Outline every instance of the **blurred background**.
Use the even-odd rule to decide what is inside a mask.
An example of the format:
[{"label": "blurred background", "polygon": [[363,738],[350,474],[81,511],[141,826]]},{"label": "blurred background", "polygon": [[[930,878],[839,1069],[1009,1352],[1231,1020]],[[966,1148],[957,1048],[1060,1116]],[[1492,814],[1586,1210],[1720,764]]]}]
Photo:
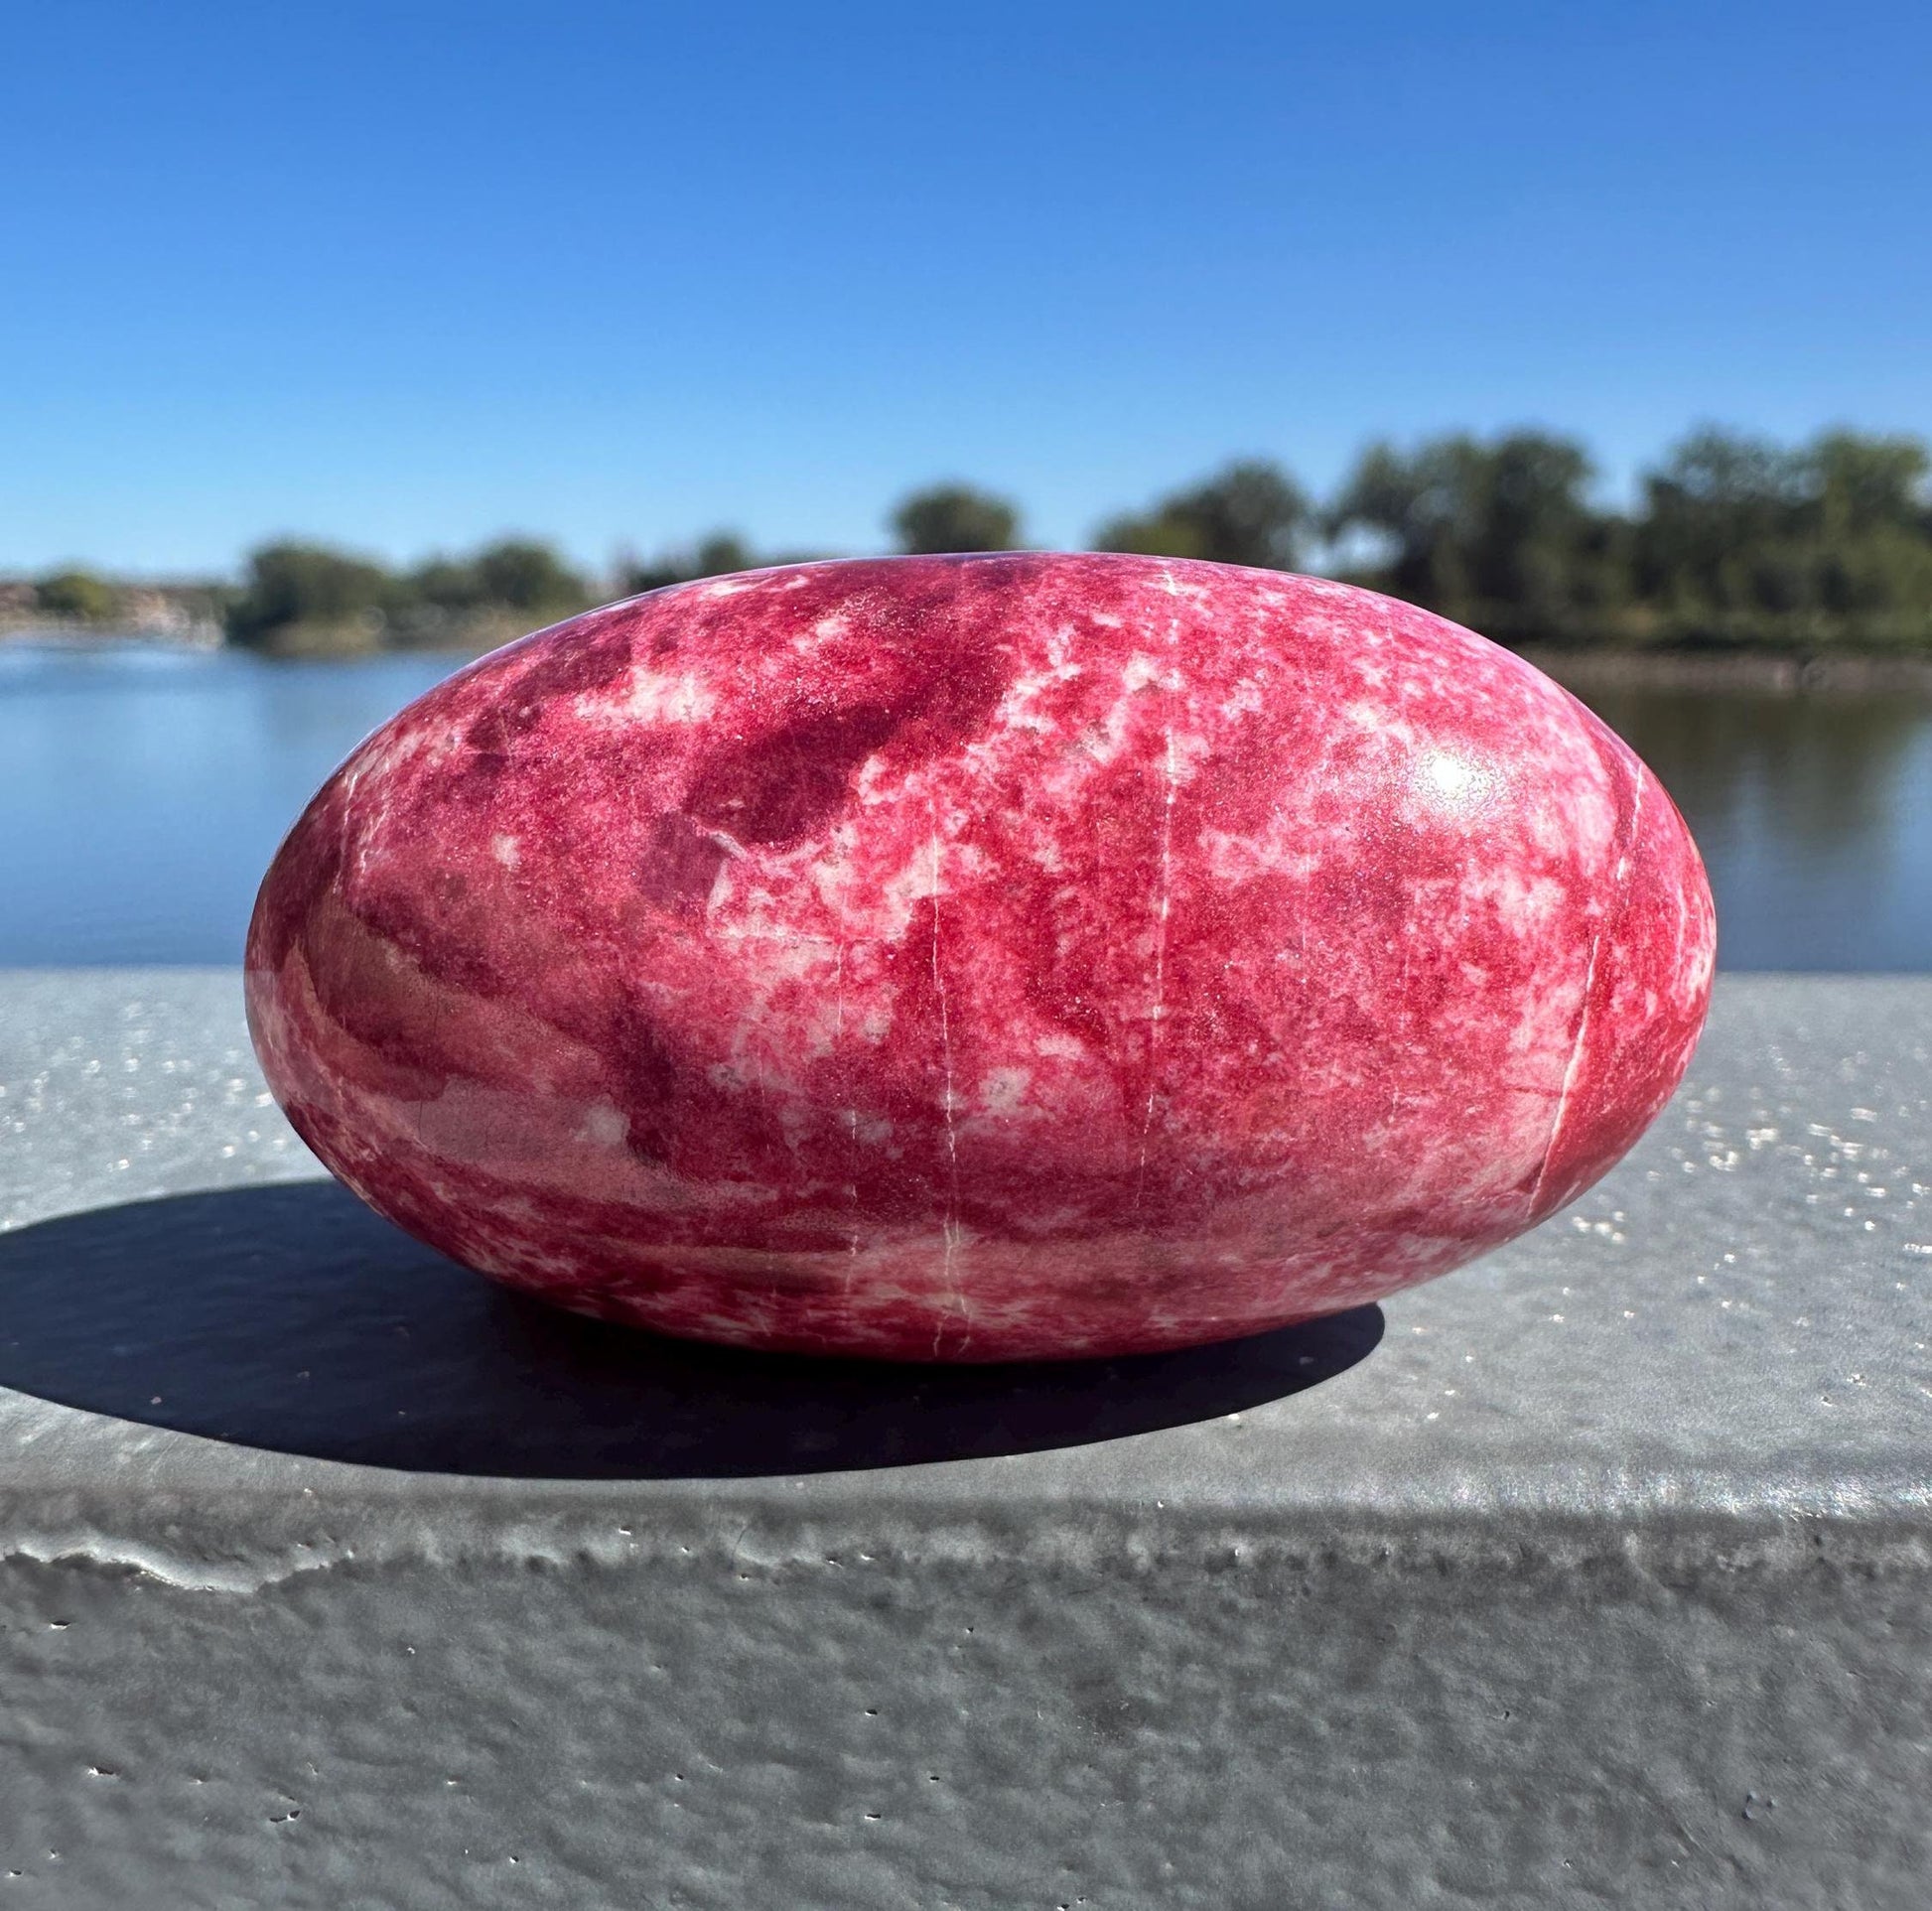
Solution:
[{"label": "blurred background", "polygon": [[1649,758],[1688,815],[1713,873],[1727,968],[1932,970],[1932,12],[1902,5],[1460,5],[683,9],[610,5],[66,5],[11,14],[0,251],[0,964],[235,963],[256,880],[303,801],[363,733],[469,655],[597,601],[789,555],[1025,547],[1121,549],[1327,572],[1419,601],[1525,652],[1594,706]]}]

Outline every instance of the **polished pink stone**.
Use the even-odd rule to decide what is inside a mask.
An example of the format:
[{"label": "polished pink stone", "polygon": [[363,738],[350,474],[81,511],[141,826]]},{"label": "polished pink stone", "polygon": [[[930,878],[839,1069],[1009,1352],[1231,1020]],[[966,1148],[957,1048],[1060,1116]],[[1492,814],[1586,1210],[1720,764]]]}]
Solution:
[{"label": "polished pink stone", "polygon": [[1393,600],[1316,579],[1138,557],[1006,555],[811,564],[681,586],[576,618],[483,658],[415,702],[354,752],[300,818],[263,884],[246,954],[250,1021],[269,1082],[302,1136],[375,1209],[465,1264],[571,1308],[690,1337],[779,1348],[948,1361],[1113,1353],[1212,1341],[1354,1305],[1441,1273],[1521,1232],[1584,1190],[1630,1147],[1679,1082],[1707,1009],[1715,920],[1701,863],[1679,814],[1640,759],[1559,686],[1485,639]]}]

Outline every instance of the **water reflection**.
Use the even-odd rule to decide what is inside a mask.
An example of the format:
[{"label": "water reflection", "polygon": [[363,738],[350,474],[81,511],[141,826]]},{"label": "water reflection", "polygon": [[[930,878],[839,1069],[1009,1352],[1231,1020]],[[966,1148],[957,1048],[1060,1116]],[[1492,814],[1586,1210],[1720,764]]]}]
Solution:
[{"label": "water reflection", "polygon": [[1623,689],[1580,693],[1654,768],[1686,816],[1705,856],[1719,904],[1721,964],[1728,969],[1920,970],[1932,968],[1932,701],[1896,693],[1780,695],[1738,690]]},{"label": "water reflection", "polygon": [[0,644],[0,964],[236,963],[256,884],[280,840],[320,781],[364,734],[455,666],[447,656],[405,656],[345,664],[270,664],[243,654],[171,652],[156,646],[58,651]]},{"label": "water reflection", "polygon": [[1750,826],[1750,812],[1757,807],[1774,828],[1817,855],[1848,852],[1882,837],[1900,802],[1900,786],[1927,722],[1926,708],[1896,697],[1844,697],[1637,690],[1605,693],[1587,699],[1657,771],[1701,833],[1713,841]]},{"label": "water reflection", "polygon": [[[144,646],[84,653],[0,644],[0,964],[236,962],[256,883],[278,841],[314,788],[361,736],[455,665],[445,656],[398,656],[343,664],[271,665],[237,653],[186,654]],[[1685,812],[1705,854],[1720,906],[1720,961],[1726,968],[1932,971],[1932,701],[1892,693],[1780,696],[1731,690],[1642,689],[1585,693],[1587,700],[1653,764]],[[1467,799],[1446,766],[1432,788],[1436,800]]]}]

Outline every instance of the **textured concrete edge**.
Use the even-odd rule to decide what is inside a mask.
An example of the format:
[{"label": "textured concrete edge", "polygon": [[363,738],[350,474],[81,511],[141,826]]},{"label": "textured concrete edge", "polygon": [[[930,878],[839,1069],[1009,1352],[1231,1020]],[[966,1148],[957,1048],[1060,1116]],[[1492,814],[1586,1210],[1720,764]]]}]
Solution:
[{"label": "textured concrete edge", "polygon": [[368,1504],[240,1500],[208,1520],[207,1506],[91,1495],[0,1497],[0,1560],[129,1572],[193,1591],[246,1593],[286,1581],[345,1571],[364,1574],[419,1565],[468,1570],[495,1567],[809,1573],[851,1560],[915,1569],[939,1567],[1021,1573],[1042,1570],[1129,1579],[1263,1570],[1311,1574],[1365,1568],[1389,1577],[1457,1575],[1679,1586],[1714,1580],[1768,1580],[1829,1570],[1865,1578],[1932,1577],[1932,1524],[1919,1509],[1876,1517],[1814,1510],[1622,1518],[1595,1506],[1565,1511],[1465,1507],[1390,1518],[1360,1507],[1126,1511],[1075,1503],[1046,1508],[1024,1502],[972,1507],[852,1497],[797,1511],[739,1487],[723,1497],[683,1496],[680,1504],[548,1504],[484,1517],[451,1504],[386,1518]]}]

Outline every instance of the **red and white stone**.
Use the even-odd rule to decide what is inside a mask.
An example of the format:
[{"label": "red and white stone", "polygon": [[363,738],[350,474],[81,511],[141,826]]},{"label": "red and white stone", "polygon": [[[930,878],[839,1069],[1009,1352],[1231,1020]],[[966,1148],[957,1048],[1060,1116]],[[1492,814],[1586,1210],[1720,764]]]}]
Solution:
[{"label": "red and white stone", "polygon": [[1445,1271],[1532,1226],[1600,1176],[1660,1110],[1684,1070],[1707,1009],[1715,921],[1700,859],[1674,806],[1633,752],[1546,676],[1476,635],[1392,600],[1315,579],[1134,557],[1006,555],[811,564],[681,586],[579,617],[489,655],[416,701],[356,751],[301,817],[263,883],[246,955],[250,1021],[269,1082],[302,1136],[375,1209],[465,1264],[571,1308],[692,1337],[767,1347],[947,1361],[1121,1353],[1240,1335],[1363,1302]]}]

